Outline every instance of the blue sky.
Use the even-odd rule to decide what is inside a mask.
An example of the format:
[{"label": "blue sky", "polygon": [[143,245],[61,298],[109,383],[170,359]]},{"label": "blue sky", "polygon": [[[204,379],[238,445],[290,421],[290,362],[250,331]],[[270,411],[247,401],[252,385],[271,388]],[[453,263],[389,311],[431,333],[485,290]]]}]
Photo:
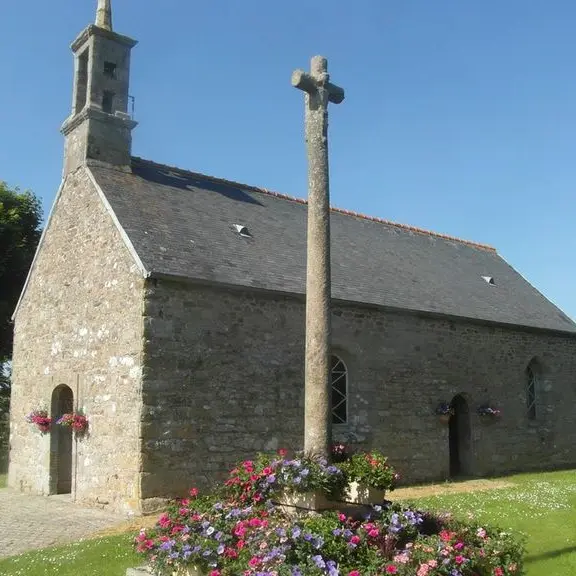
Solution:
[{"label": "blue sky", "polygon": [[[332,80],[346,89],[346,101],[330,110],[331,197],[336,206],[496,246],[502,256],[567,313],[576,318],[576,235],[574,231],[576,167],[576,3],[570,0],[487,0],[478,3],[455,0],[346,0],[272,2],[268,0],[114,0],[114,29],[140,40],[133,54],[131,93],[136,97],[136,118],[140,123],[134,134],[134,155],[299,196],[306,197],[306,163],[303,135],[303,95],[289,84],[293,68],[307,68],[313,54],[328,56]],[[1,87],[0,96],[0,179],[40,194],[47,214],[61,178],[63,141],[58,129],[71,109],[73,60],[68,45],[94,16],[96,0],[17,1],[4,8],[0,50]]]}]

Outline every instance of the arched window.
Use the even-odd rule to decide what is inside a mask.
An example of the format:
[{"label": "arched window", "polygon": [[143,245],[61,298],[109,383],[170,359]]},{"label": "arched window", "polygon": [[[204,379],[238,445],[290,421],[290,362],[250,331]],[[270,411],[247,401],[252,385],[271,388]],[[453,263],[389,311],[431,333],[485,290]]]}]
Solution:
[{"label": "arched window", "polygon": [[332,356],[331,361],[331,400],[332,424],[343,424],[347,423],[348,410],[347,401],[347,397],[348,393],[347,388],[348,382],[346,366],[341,359],[336,356]]},{"label": "arched window", "polygon": [[527,412],[528,418],[532,420],[536,419],[536,396],[537,376],[537,372],[536,368],[532,362],[526,369],[526,392]]}]

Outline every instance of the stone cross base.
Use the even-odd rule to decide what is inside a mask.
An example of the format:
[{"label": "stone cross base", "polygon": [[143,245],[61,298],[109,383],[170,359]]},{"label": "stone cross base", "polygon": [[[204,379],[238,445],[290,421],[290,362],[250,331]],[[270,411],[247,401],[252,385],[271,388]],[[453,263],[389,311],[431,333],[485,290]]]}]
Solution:
[{"label": "stone cross base", "polygon": [[146,566],[140,566],[142,567],[132,568],[128,568],[126,572],[126,576],[151,576],[152,573],[151,573],[150,569]]}]

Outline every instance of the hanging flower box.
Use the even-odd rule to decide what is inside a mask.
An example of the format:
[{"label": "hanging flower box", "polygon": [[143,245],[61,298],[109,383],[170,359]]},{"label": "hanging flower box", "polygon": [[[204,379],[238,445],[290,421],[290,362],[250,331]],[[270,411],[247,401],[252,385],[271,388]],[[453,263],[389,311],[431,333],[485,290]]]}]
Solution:
[{"label": "hanging flower box", "polygon": [[384,501],[385,495],[385,490],[376,488],[356,481],[351,481],[348,487],[347,497],[350,502],[361,504],[380,504]]},{"label": "hanging flower box", "polygon": [[481,417],[490,418],[496,418],[500,416],[501,415],[501,411],[499,409],[492,407],[488,405],[484,405],[479,407],[477,411],[478,413]]},{"label": "hanging flower box", "polygon": [[88,428],[88,421],[85,415],[78,413],[68,413],[62,415],[56,422],[56,424],[66,427],[72,428],[72,429],[77,435],[81,435],[85,434]]},{"label": "hanging flower box", "polygon": [[27,422],[34,424],[41,433],[44,434],[48,433],[50,431],[52,420],[48,415],[47,410],[41,409],[37,409],[29,413],[26,417]]},{"label": "hanging flower box", "polygon": [[445,423],[445,424],[449,422],[451,417],[455,412],[453,407],[447,402],[443,402],[438,405],[435,411],[439,418],[440,422]]}]

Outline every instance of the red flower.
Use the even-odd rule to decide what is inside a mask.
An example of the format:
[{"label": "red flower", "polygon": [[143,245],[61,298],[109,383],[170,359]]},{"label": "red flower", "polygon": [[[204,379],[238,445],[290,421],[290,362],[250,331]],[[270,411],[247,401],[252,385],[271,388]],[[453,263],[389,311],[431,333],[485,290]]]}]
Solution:
[{"label": "red flower", "polygon": [[496,567],[494,570],[494,575],[497,576],[504,576],[504,572],[501,567]]},{"label": "red flower", "polygon": [[166,528],[170,526],[171,522],[168,516],[169,515],[165,513],[160,516],[160,517],[158,521],[158,525],[162,528]]},{"label": "red flower", "polygon": [[442,530],[439,534],[440,539],[445,542],[449,542],[452,538],[454,534],[455,533],[450,532],[446,530]]},{"label": "red flower", "polygon": [[277,452],[280,457],[282,457],[286,456],[287,452],[287,450],[285,449],[279,449],[278,452]]},{"label": "red flower", "polygon": [[389,574],[396,574],[397,572],[398,571],[396,566],[394,565],[387,565],[386,569],[386,573]]},{"label": "red flower", "polygon": [[199,492],[197,488],[193,488],[191,489],[190,489],[189,493],[193,498],[197,497]]}]

